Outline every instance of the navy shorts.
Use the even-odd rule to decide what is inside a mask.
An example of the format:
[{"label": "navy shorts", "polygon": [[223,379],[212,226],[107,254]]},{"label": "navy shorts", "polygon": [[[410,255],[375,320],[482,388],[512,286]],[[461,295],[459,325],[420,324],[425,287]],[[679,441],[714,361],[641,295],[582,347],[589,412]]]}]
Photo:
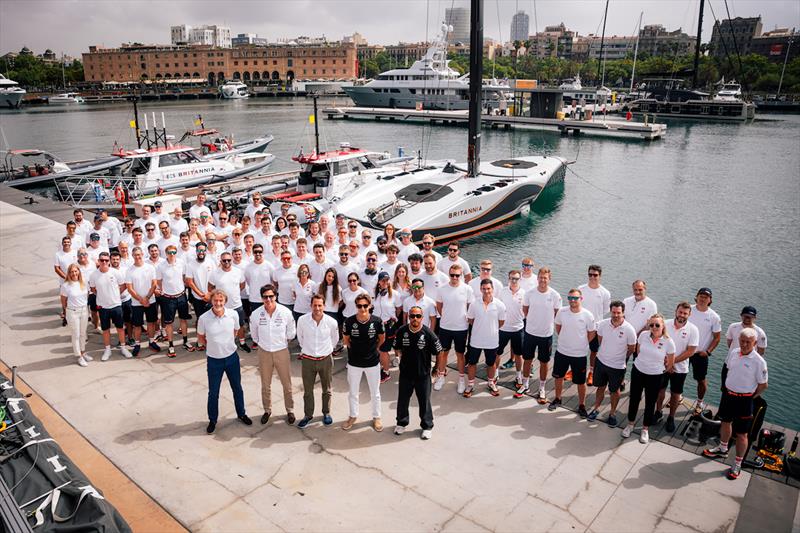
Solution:
[{"label": "navy shorts", "polygon": [[112,323],[117,329],[121,329],[124,324],[122,305],[111,308],[98,308],[101,328],[104,331],[109,330]]},{"label": "navy shorts", "polygon": [[181,320],[187,320],[191,318],[189,311],[188,304],[185,295],[182,294],[176,298],[172,298],[164,296],[159,297],[158,301],[161,311],[162,324],[171,324],[174,322],[176,311]]},{"label": "navy shorts", "polygon": [[122,302],[123,321],[126,323],[131,323],[132,317],[132,307],[131,300],[129,300]]},{"label": "navy shorts", "polygon": [[502,355],[506,347],[510,342],[512,355],[521,355],[523,352],[524,329],[519,329],[521,330],[511,332],[500,330],[499,333],[499,346],[497,350],[498,355]]},{"label": "navy shorts", "polygon": [[91,311],[95,312],[99,311],[96,303],[96,294],[93,293],[88,295],[88,304]]},{"label": "navy shorts", "polygon": [[671,394],[682,394],[684,389],[684,383],[688,373],[680,373],[676,372],[668,373],[664,372],[662,379],[661,389],[665,390],[669,384]]},{"label": "navy shorts", "polygon": [[589,342],[589,346],[590,352],[595,353],[599,350],[599,346],[600,346],[598,338],[596,334],[593,339]]},{"label": "navy shorts", "polygon": [[709,358],[702,356],[698,354],[693,354],[689,360],[692,370],[693,377],[696,381],[700,381],[705,380],[708,372]]},{"label": "navy shorts", "polygon": [[553,338],[552,336],[546,337],[541,337],[532,335],[525,332],[524,337],[523,350],[522,354],[524,360],[533,360],[538,351],[538,361],[545,363],[549,362],[551,358]]},{"label": "navy shorts", "polygon": [[467,342],[468,330],[455,331],[441,328],[438,334],[440,342],[445,352],[449,352],[452,346],[454,345],[456,353],[465,353]]},{"label": "navy shorts", "polygon": [[145,319],[147,323],[154,323],[158,321],[158,307],[155,302],[147,307],[137,306],[132,306],[131,311],[131,322],[136,327],[143,327]]},{"label": "navy shorts", "polygon": [[199,319],[200,316],[212,308],[209,303],[201,299],[196,298],[192,293],[190,299],[194,312],[195,316]]},{"label": "navy shorts", "polygon": [[593,376],[593,385],[596,387],[608,387],[610,393],[615,393],[620,390],[621,385],[625,377],[626,369],[620,369],[609,367],[597,358],[595,365]]},{"label": "navy shorts", "polygon": [[497,349],[495,348],[485,349],[468,346],[466,354],[466,361],[468,365],[477,365],[480,359],[481,352],[484,354],[486,365],[490,367],[494,365],[497,358]]},{"label": "navy shorts", "polygon": [[572,382],[576,385],[582,385],[586,383],[587,358],[585,356],[581,357],[575,357],[567,356],[556,351],[554,360],[554,364],[552,374],[553,378],[564,378],[568,370],[572,369]]},{"label": "navy shorts", "polygon": [[718,413],[720,420],[733,423],[733,432],[737,434],[748,433],[752,424],[753,414],[753,396],[737,396],[725,391],[722,397]]}]

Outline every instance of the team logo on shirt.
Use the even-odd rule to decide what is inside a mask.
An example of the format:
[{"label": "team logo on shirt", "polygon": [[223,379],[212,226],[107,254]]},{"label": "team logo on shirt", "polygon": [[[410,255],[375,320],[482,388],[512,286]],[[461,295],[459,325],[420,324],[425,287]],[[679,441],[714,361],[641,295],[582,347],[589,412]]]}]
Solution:
[{"label": "team logo on shirt", "polygon": [[623,331],[619,331],[618,333],[618,337],[621,338],[625,337],[624,336],[624,332]]},{"label": "team logo on shirt", "polygon": [[403,336],[402,341],[402,345],[406,347],[410,346],[410,341],[408,333],[404,333]]},{"label": "team logo on shirt", "polygon": [[370,338],[374,338],[376,334],[375,329],[374,323],[370,323],[368,330],[368,337]]},{"label": "team logo on shirt", "polygon": [[425,336],[421,335],[417,341],[417,345],[418,349],[423,350],[425,349],[426,345],[426,340]]},{"label": "team logo on shirt", "polygon": [[687,331],[686,333],[685,331],[681,333],[681,336],[684,338],[686,338],[688,334],[687,335]]},{"label": "team logo on shirt", "polygon": [[660,349],[663,347],[663,343],[661,342],[659,342],[657,346],[659,350]]}]

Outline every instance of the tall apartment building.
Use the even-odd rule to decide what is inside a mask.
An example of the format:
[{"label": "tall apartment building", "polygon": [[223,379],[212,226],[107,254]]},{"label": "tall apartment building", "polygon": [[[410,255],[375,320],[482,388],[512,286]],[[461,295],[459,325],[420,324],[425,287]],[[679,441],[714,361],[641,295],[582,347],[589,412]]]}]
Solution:
[{"label": "tall apartment building", "polygon": [[470,37],[470,9],[462,7],[455,7],[453,8],[446,8],[445,13],[445,23],[453,27],[453,31],[448,34],[448,43],[454,44],[460,42],[465,43],[469,43]]},{"label": "tall apartment building", "polygon": [[788,61],[790,62],[800,56],[800,33],[796,32],[794,28],[781,28],[766,32],[761,35],[753,38],[751,42],[750,52],[764,56],[772,62],[784,64],[787,52],[789,54]]},{"label": "tall apartment building", "polygon": [[715,23],[712,31],[712,35],[710,43],[710,53],[719,58],[726,58],[726,49],[729,56],[735,57],[737,49],[740,55],[749,54],[752,40],[761,35],[762,31],[761,15],[757,17],[746,18],[738,17],[731,19],[726,19]]},{"label": "tall apartment building", "polygon": [[185,25],[171,26],[171,43],[174,45],[180,45],[185,44],[214,46],[224,48],[230,48],[232,45],[231,33],[230,28],[216,25],[210,25],[194,26],[183,24]]},{"label": "tall apartment building", "polygon": [[636,40],[636,36],[606,36],[603,40],[600,36],[590,35],[585,38],[588,42],[588,59],[601,59],[601,47],[602,49],[602,57],[609,61],[613,60],[624,59],[629,53],[633,54]]},{"label": "tall apartment building", "polygon": [[511,23],[510,34],[509,40],[512,42],[517,41],[524,41],[528,40],[529,34],[529,16],[523,11],[519,11],[513,15]]},{"label": "tall apartment building", "polygon": [[543,31],[530,36],[531,45],[528,51],[528,55],[533,55],[538,58],[555,57],[567,59],[574,59],[574,43],[578,37],[577,32],[571,30],[567,30],[563,22],[558,25],[546,26]]},{"label": "tall apartment building", "polygon": [[225,79],[257,80],[324,79],[351,79],[356,77],[356,46],[352,43],[329,43],[322,45],[301,45],[275,44],[267,46],[245,46],[234,48],[225,48],[208,46],[126,45],[112,49],[90,46],[88,53],[82,54],[85,79],[90,82],[116,81],[121,82],[155,81],[174,79],[206,79],[212,86]]},{"label": "tall apartment building", "polygon": [[693,55],[695,51],[696,38],[685,33],[679,28],[673,31],[668,31],[660,24],[646,25],[639,31],[639,42],[638,49],[640,54],[646,54],[652,56],[672,56]]}]

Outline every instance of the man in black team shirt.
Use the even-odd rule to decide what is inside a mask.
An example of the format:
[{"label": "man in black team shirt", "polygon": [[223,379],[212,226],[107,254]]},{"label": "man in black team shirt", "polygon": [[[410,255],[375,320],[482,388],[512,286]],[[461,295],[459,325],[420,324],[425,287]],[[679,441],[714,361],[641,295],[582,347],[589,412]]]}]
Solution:
[{"label": "man in black team shirt", "polygon": [[341,425],[343,430],[348,430],[352,428],[358,417],[359,405],[359,392],[362,374],[366,374],[372,401],[373,430],[380,432],[384,429],[381,421],[380,372],[380,359],[378,349],[383,343],[385,339],[383,322],[377,317],[370,313],[371,299],[368,294],[362,293],[355,297],[356,314],[347,318],[344,323],[343,334],[343,343],[348,349],[347,377],[349,386],[349,419]]},{"label": "man in black team shirt", "polygon": [[[422,431],[421,438],[426,441],[432,437],[433,417],[430,400],[431,390],[431,370],[434,357],[441,357],[443,349],[439,340],[432,330],[422,324],[423,310],[420,306],[412,306],[408,312],[409,322],[398,330],[395,339],[395,349],[400,357],[399,374],[399,390],[397,404],[397,425],[394,431],[396,435],[402,434],[409,422],[409,405],[412,391],[414,391],[418,400]],[[443,367],[444,362],[440,361],[439,367]]]}]

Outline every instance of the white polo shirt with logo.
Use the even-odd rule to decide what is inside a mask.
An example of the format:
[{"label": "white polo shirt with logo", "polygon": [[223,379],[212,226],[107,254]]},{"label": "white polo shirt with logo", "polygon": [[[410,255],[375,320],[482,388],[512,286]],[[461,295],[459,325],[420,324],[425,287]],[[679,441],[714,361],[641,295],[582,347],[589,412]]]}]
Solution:
[{"label": "white polo shirt with logo", "polygon": [[[665,325],[667,333],[672,340],[675,346],[675,355],[676,357],[682,353],[690,346],[698,346],[699,338],[699,332],[697,327],[689,321],[680,329],[676,329],[674,319],[665,320]],[[676,373],[687,374],[689,369],[689,359],[675,363],[674,370]],[[695,347],[695,352],[698,350]]]},{"label": "white polo shirt with logo", "polygon": [[639,347],[638,355],[634,362],[634,366],[641,372],[648,375],[659,375],[665,373],[665,359],[668,354],[675,354],[675,346],[672,340],[662,335],[658,340],[654,342],[649,331],[643,331],[639,336],[637,340]]},{"label": "white polo shirt with logo", "polygon": [[721,320],[719,315],[713,309],[709,308],[704,312],[698,311],[696,305],[692,305],[691,314],[688,320],[697,327],[699,334],[699,338],[697,350],[699,352],[706,351],[712,342],[713,334],[721,332]]},{"label": "white polo shirt with logo", "polygon": [[120,286],[125,281],[119,278],[119,273],[114,269],[109,268],[107,272],[103,273],[98,269],[94,270],[90,276],[88,285],[96,290],[96,303],[99,308],[110,309],[121,306]]},{"label": "white polo shirt with logo", "polygon": [[206,353],[207,357],[218,359],[224,359],[236,353],[235,333],[239,328],[239,316],[232,308],[225,308],[224,313],[221,317],[217,317],[214,313],[213,309],[209,310],[199,317],[197,327],[198,334],[204,335],[206,339]]},{"label": "white polo shirt with logo", "polygon": [[637,341],[637,336],[636,332],[631,324],[624,320],[620,325],[615,327],[612,323],[610,318],[599,321],[597,325],[597,334],[601,339],[600,346],[596,357],[605,365],[610,368],[619,369],[625,369],[628,346],[634,346]]},{"label": "white polo shirt with logo", "polygon": [[572,312],[569,306],[565,306],[560,309],[556,315],[554,320],[554,324],[562,326],[558,335],[558,340],[557,351],[563,355],[571,357],[586,357],[589,352],[589,346],[588,333],[596,330],[594,317],[591,312],[586,309],[581,308],[578,312]]},{"label": "white polo shirt with logo", "polygon": [[755,349],[748,354],[742,355],[741,349],[737,348],[730,351],[725,361],[728,371],[726,378],[725,385],[729,391],[740,394],[749,394],[754,392],[759,384],[767,383],[768,379],[768,375],[767,364],[765,360]]},{"label": "white polo shirt with logo", "polygon": [[469,343],[470,347],[481,349],[497,349],[499,345],[499,321],[504,321],[506,316],[506,305],[498,298],[494,297],[487,305],[482,298],[476,300],[471,303],[467,312],[467,318],[473,320]]},{"label": "white polo shirt with logo", "polygon": [[517,332],[523,329],[524,325],[523,303],[526,290],[520,288],[514,294],[508,286],[500,291],[499,298],[506,307],[506,318],[504,323],[500,330],[508,332]]},{"label": "white polo shirt with logo", "polygon": [[[156,279],[156,272],[154,266],[147,264],[143,264],[139,267],[134,265],[128,269],[126,273],[125,282],[131,284],[135,292],[140,296],[146,296],[150,290],[152,285],[152,281]],[[131,306],[142,306],[138,299],[132,299]],[[153,304],[156,300],[155,296],[151,296],[148,303]]]},{"label": "white polo shirt with logo", "polygon": [[625,319],[633,326],[637,333],[641,331],[651,316],[658,312],[657,303],[647,296],[642,301],[636,301],[634,295],[624,299],[625,309]]}]

